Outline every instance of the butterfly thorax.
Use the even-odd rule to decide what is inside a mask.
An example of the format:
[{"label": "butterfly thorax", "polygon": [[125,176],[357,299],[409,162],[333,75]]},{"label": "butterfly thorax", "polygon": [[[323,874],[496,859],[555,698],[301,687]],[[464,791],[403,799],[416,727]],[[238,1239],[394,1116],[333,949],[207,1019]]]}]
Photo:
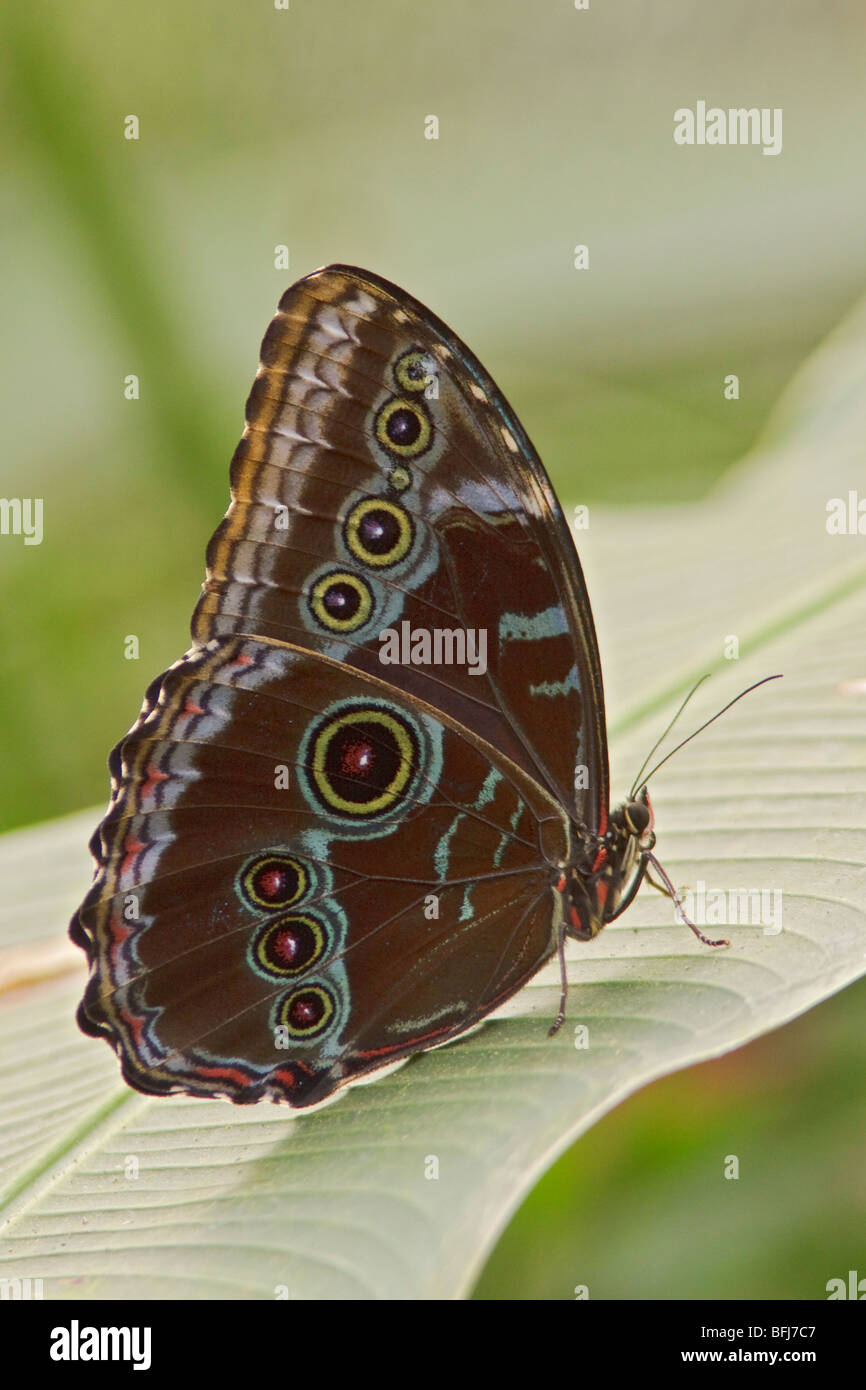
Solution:
[{"label": "butterfly thorax", "polygon": [[611,809],[605,830],[591,838],[578,826],[572,826],[571,842],[575,850],[564,866],[557,886],[562,899],[563,919],[567,935],[582,941],[590,940],[628,907],[636,894],[644,875],[648,856],[654,845],[653,812],[645,786],[635,797]]}]

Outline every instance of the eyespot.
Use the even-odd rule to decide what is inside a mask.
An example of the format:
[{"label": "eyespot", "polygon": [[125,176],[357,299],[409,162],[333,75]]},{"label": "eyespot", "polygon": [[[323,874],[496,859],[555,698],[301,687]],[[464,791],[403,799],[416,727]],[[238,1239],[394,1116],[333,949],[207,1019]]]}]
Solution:
[{"label": "eyespot", "polygon": [[310,914],[295,913],[281,917],[275,922],[268,923],[257,933],[252,946],[252,962],[268,976],[284,977],[301,974],[322,957],[328,940],[323,927],[316,917]]},{"label": "eyespot", "polygon": [[247,906],[256,911],[282,909],[292,906],[306,894],[310,881],[307,869],[300,861],[289,856],[274,854],[264,854],[256,857],[243,868],[239,876],[238,887],[242,898]]},{"label": "eyespot", "polygon": [[388,481],[391,487],[398,492],[404,491],[410,487],[412,482],[412,476],[408,469],[401,466],[395,466],[389,474]]},{"label": "eyespot", "polygon": [[309,769],[313,794],[326,810],[335,810],[352,817],[372,817],[385,813],[404,796],[418,763],[417,739],[411,725],[400,713],[375,706],[358,705],[323,722],[311,735]]},{"label": "eyespot", "polygon": [[344,540],[351,554],[365,564],[380,568],[391,566],[404,559],[411,547],[414,537],[414,527],[409,514],[395,503],[383,498],[366,498],[354,506],[344,523]]},{"label": "eyespot", "polygon": [[368,584],[360,577],[348,571],[332,571],[319,578],[309,595],[309,606],[318,623],[327,630],[334,632],[352,632],[363,626],[369,619],[373,606],[372,594]]},{"label": "eyespot", "polygon": [[281,1000],[276,1010],[275,1023],[286,1028],[291,1037],[298,1039],[311,1039],[324,1033],[330,1025],[336,1012],[336,1001],[331,990],[319,983],[308,985],[291,993]]},{"label": "eyespot", "polygon": [[430,419],[420,400],[414,400],[407,397],[393,397],[382,406],[376,416],[375,431],[378,442],[390,452],[406,458],[418,457],[428,449],[432,440],[433,431]]},{"label": "eyespot", "polygon": [[434,359],[421,349],[411,349],[400,357],[394,365],[394,376],[398,386],[403,390],[409,392],[423,392],[435,374],[436,366]]}]

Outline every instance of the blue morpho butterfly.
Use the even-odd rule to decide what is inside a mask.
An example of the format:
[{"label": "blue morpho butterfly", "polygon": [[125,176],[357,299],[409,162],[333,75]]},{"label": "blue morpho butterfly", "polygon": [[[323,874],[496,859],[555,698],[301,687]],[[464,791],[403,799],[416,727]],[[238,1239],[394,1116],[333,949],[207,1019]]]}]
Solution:
[{"label": "blue morpho butterfly", "polygon": [[629,906],[650,864],[677,897],[653,855],[653,814],[644,779],[611,811],[601,668],[591,610],[574,543],[541,462],[510,406],[472,353],[440,320],[402,290],[367,272],[336,264],[304,278],[287,291],[267,332],[231,472],[232,505],[208,545],[206,582],[192,620],[192,648],[149,686],[138,721],[110,755],[111,803],[90,844],[97,866],[94,882],[71,924],[71,936],[89,955],[90,975],[77,1020],[117,1050],[127,1082],[142,1091],[313,1106],[348,1084],[468,1031],[559,954],[565,1003],[564,940],[590,940]]}]

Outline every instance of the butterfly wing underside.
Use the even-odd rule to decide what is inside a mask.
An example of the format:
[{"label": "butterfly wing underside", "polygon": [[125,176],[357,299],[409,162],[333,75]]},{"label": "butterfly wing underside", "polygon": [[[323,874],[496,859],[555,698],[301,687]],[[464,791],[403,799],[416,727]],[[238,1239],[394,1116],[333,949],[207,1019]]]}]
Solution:
[{"label": "butterfly wing underside", "polygon": [[[111,754],[112,801],[92,843],[97,876],[70,929],[92,964],[79,1022],[118,1050],[127,1079],[141,1090],[317,1104],[346,1083],[467,1030],[528,980],[557,948],[552,868],[568,851],[565,824],[570,817],[590,840],[607,824],[608,786],[601,675],[592,618],[572,539],[540,461],[511,409],[474,356],[434,315],[385,280],[337,265],[308,277],[287,291],[267,333],[231,475],[232,505],[208,546],[206,583],[193,617],[193,649],[150,686],[138,722]],[[401,660],[384,661],[384,633],[396,640]],[[575,765],[589,773],[575,789]]]},{"label": "butterfly wing underside", "polygon": [[[231,465],[232,505],[207,549],[208,576],[192,624],[196,642],[225,632],[249,632],[307,647],[377,674],[447,713],[504,752],[549,789],[589,832],[604,828],[609,796],[602,680],[593,619],[574,543],[540,460],[510,406],[474,355],[437,317],[390,283],[352,267],[334,266],[303,279],[286,292],[262,343],[260,368],[247,404],[245,431]],[[381,633],[406,624],[411,632],[485,631],[487,671],[471,673],[467,664],[381,664]],[[587,770],[575,792],[575,765]]]},{"label": "butterfly wing underside", "polygon": [[549,838],[563,828],[546,794],[509,762],[415,700],[326,657],[250,638],[218,638],[167,671],[151,711],[119,747],[122,777],[92,846],[100,865],[95,882],[73,922],[73,936],[91,953],[92,973],[78,1017],[86,1031],[106,1037],[122,1056],[126,1078],[141,1090],[225,1096],[240,1103],[268,1097],[301,1106],[318,1103],[347,1082],[465,1030],[528,979],[554,950],[548,866],[540,849],[540,826]]}]

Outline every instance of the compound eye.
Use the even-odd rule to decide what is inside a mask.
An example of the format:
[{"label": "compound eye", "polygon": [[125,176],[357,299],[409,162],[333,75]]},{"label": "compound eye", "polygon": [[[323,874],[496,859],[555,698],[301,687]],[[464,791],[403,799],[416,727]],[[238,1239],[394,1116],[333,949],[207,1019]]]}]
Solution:
[{"label": "compound eye", "polygon": [[626,804],[624,808],[624,818],[626,826],[631,834],[640,837],[646,830],[650,823],[651,814],[648,806],[641,802],[633,801]]}]

